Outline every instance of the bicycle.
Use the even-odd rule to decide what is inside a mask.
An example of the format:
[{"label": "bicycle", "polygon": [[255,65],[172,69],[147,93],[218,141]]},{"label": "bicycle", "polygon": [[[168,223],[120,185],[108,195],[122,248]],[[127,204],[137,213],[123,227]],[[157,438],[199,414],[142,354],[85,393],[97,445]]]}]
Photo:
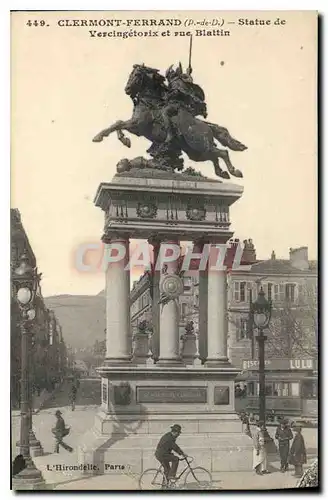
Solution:
[{"label": "bicycle", "polygon": [[177,489],[177,485],[181,477],[185,474],[184,483],[181,488],[190,489],[210,489],[212,482],[212,475],[208,470],[202,467],[191,467],[191,464],[194,459],[191,457],[185,456],[187,457],[179,458],[179,462],[185,460],[187,465],[176,478],[168,479],[165,474],[163,465],[160,465],[157,469],[153,468],[145,470],[141,475],[139,479],[139,490],[150,490]]}]

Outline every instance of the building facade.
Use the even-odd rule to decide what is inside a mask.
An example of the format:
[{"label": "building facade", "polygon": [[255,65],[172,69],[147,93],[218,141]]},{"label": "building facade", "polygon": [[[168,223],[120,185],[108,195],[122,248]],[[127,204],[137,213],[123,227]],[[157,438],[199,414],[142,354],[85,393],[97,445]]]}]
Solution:
[{"label": "building facade", "polygon": [[[293,358],[312,359],[317,357],[317,263],[308,260],[308,251],[306,247],[291,249],[289,259],[277,259],[274,251],[268,260],[257,260],[254,246],[250,239],[244,243],[243,261],[250,263],[250,268],[246,271],[242,268],[228,271],[227,277],[228,309],[228,354],[232,364],[243,371],[243,360],[250,360],[257,357],[256,341],[250,337],[249,326],[249,316],[250,300],[255,301],[261,286],[267,298],[272,301],[273,309],[270,331],[266,345],[267,356],[277,358]],[[184,274],[184,293],[179,297],[180,315],[180,335],[184,335],[186,325],[192,320],[195,331],[199,331],[199,281],[197,271]],[[150,325],[152,321],[152,302],[150,282],[147,274],[143,274],[133,285],[131,293],[131,315],[132,333],[138,330],[138,326],[145,321]]]},{"label": "building facade", "polygon": [[[54,313],[46,308],[40,286],[36,292],[35,303],[35,318],[28,327],[31,341],[30,348],[30,382],[34,392],[39,393],[44,389],[51,390],[65,376],[67,369],[67,352],[60,325]],[[11,291],[11,400],[13,409],[20,406],[21,353],[20,312],[13,287]],[[23,225],[19,211],[11,208],[11,270],[14,271],[19,265],[21,254],[26,253],[32,266],[37,267],[36,258]]]}]

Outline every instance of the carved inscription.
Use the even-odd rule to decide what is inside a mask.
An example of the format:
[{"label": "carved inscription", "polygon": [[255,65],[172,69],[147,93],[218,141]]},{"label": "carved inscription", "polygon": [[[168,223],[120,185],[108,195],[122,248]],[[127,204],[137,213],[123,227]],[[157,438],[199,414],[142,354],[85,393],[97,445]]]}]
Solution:
[{"label": "carved inscription", "polygon": [[184,403],[207,403],[207,389],[204,387],[177,387],[159,386],[157,387],[137,387],[137,403],[177,403],[179,404]]}]

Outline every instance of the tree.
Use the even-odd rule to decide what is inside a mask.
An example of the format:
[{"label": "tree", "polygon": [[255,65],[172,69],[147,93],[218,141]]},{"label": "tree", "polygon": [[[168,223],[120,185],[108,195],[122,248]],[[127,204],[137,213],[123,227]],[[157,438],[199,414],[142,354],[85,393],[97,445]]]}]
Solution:
[{"label": "tree", "polygon": [[272,317],[267,335],[266,348],[267,354],[273,357],[286,357],[290,358],[301,357],[317,358],[318,354],[318,331],[317,286],[307,283],[303,288],[297,303],[292,303],[287,300],[273,308]]}]

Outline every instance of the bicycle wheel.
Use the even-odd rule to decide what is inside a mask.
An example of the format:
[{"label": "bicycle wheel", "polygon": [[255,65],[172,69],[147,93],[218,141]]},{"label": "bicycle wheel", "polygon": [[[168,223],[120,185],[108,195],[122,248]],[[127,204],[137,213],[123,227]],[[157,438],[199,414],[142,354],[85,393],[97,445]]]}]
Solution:
[{"label": "bicycle wheel", "polygon": [[184,487],[187,489],[195,490],[202,489],[210,489],[212,484],[212,476],[210,472],[206,469],[202,467],[196,467],[190,469],[186,475]]},{"label": "bicycle wheel", "polygon": [[146,469],[142,474],[139,479],[139,490],[157,490],[166,489],[166,483],[163,472],[158,469]]}]

